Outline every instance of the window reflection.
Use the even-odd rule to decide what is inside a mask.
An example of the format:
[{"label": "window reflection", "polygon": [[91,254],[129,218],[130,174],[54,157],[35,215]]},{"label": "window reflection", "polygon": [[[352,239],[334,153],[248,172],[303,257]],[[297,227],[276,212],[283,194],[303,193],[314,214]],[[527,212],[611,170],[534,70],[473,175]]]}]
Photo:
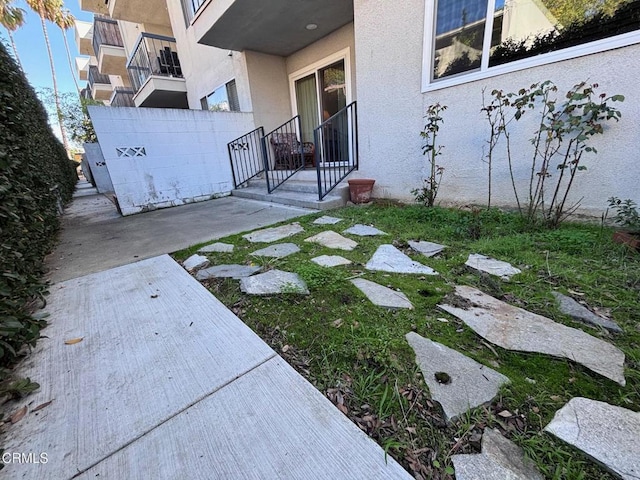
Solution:
[{"label": "window reflection", "polygon": [[487,6],[487,0],[443,0],[438,2],[436,14],[436,35],[433,78],[437,79],[480,68],[481,61]]}]

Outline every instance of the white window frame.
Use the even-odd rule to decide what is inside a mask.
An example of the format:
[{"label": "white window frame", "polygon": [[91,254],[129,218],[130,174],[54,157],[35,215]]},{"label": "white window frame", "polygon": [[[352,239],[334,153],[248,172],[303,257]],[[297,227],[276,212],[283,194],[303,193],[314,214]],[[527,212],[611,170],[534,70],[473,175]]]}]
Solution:
[{"label": "white window frame", "polygon": [[[350,53],[350,48],[348,47],[311,64],[290,74],[289,75],[290,96],[292,108],[293,116],[298,115],[295,85],[296,81],[313,74],[316,79],[316,85],[319,85],[318,71],[323,68],[331,65],[342,60],[344,60],[346,92],[346,104],[349,105],[352,101]],[[322,112],[320,95],[319,94],[317,99],[319,115]]]},{"label": "white window frame", "polygon": [[[635,31],[547,53],[491,67],[488,66],[489,58],[488,51],[490,46],[492,22],[486,20],[481,69],[479,70],[433,81],[431,79],[433,68],[436,21],[436,0],[426,0],[425,5],[425,10],[422,69],[422,93],[430,92],[483,79],[544,65],[589,55],[640,43],[640,30]],[[495,10],[495,0],[487,0],[489,13]]]},{"label": "white window frame", "polygon": [[[212,94],[222,88],[224,88],[227,95],[227,101],[229,101],[228,96],[227,84],[231,82],[236,80],[236,77],[231,77],[226,81],[221,84],[220,84],[215,88],[211,90],[206,94],[202,97],[200,97],[201,101],[203,100],[201,99],[206,99]],[[236,111],[234,110],[228,110],[230,111],[225,113],[237,113],[243,111],[241,110]],[[239,98],[238,96],[238,106],[240,106]],[[237,91],[237,81],[236,83],[236,93]],[[231,105],[231,102],[229,102],[229,105]],[[208,111],[210,110],[205,110]]]}]

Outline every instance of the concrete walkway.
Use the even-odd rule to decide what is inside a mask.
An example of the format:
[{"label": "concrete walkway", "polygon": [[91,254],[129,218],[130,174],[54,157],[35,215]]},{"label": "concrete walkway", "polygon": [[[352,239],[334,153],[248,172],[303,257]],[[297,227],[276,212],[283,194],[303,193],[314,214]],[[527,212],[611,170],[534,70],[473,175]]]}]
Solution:
[{"label": "concrete walkway", "polygon": [[58,247],[46,260],[50,270],[47,278],[54,283],[182,249],[203,242],[282,221],[313,212],[311,210],[231,197],[202,202],[125,217],[119,216],[113,203],[103,195],[97,195],[88,183],[82,182],[71,205],[66,210],[62,220],[62,230]]},{"label": "concrete walkway", "polygon": [[[410,475],[223,305],[169,256],[163,255],[53,284],[47,306],[50,324],[33,352],[15,372],[40,383],[39,391],[6,405],[7,416],[26,408],[26,414],[13,425],[6,424],[5,452],[33,455],[30,462],[9,462],[0,473],[0,478],[45,479],[97,478],[132,479],[411,479]],[[64,239],[55,256],[73,260],[74,268],[55,270],[74,277],[88,261],[91,269],[100,269],[104,264],[132,261],[131,251],[150,256],[146,249],[177,248],[239,230],[266,225],[268,216],[294,215],[292,211],[265,210],[262,204],[227,199],[157,212],[120,220],[105,208],[102,219],[94,214],[104,206],[102,197],[90,195],[75,200],[72,218],[65,219]],[[88,258],[91,252],[111,257],[106,263]],[[205,223],[205,227],[188,229],[195,223]],[[95,224],[101,235],[90,236]],[[63,252],[72,246],[74,250],[71,257]],[[162,235],[171,236],[173,243],[164,241]],[[246,218],[231,219],[233,212]],[[223,205],[217,216],[210,213]],[[120,244],[115,254],[108,249]],[[228,218],[219,225],[215,218]],[[191,219],[181,219],[180,210]],[[187,240],[194,231],[200,236]]]}]

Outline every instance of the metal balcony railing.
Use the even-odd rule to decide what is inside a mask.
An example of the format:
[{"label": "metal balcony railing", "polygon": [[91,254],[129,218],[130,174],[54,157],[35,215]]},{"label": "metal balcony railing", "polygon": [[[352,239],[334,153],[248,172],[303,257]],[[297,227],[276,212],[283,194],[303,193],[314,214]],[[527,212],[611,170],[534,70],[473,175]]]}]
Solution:
[{"label": "metal balcony railing", "polygon": [[98,84],[111,84],[110,79],[108,75],[100,74],[97,66],[90,66],[88,74],[88,80],[90,87],[97,83]]},{"label": "metal balcony railing", "polygon": [[99,56],[100,46],[105,45],[119,47],[124,47],[123,41],[121,36],[119,27],[117,21],[110,19],[96,16],[94,17],[93,34],[93,48],[96,56]]},{"label": "metal balcony railing", "polygon": [[92,99],[91,88],[89,84],[87,84],[86,87],[81,90],[80,94],[81,98],[86,100],[91,99]]},{"label": "metal balcony railing", "polygon": [[135,93],[132,88],[126,87],[117,86],[115,88],[110,101],[110,106],[115,107],[134,107],[135,105],[133,99]]},{"label": "metal balcony railing", "polygon": [[175,77],[182,78],[183,76],[176,48],[176,42],[174,38],[165,36],[147,33],[142,33],[138,40],[132,55],[127,64],[127,67],[133,88],[136,93],[142,87],[149,77],[153,75],[158,76]]}]

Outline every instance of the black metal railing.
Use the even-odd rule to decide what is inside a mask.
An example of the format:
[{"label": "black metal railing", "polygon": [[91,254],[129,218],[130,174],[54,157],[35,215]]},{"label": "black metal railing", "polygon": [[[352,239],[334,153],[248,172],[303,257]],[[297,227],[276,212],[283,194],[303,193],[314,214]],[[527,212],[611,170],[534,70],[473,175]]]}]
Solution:
[{"label": "black metal railing", "polygon": [[234,188],[238,188],[246,185],[248,181],[264,171],[264,164],[262,142],[264,135],[264,129],[262,126],[228,143],[228,151],[231,164],[234,184]]},{"label": "black metal railing", "polygon": [[92,99],[91,88],[89,84],[87,83],[86,87],[81,90],[80,93],[81,98],[86,100],[91,99]]},{"label": "black metal railing", "polygon": [[94,17],[93,34],[93,48],[96,56],[99,56],[100,45],[105,45],[119,47],[124,47],[118,24],[116,20],[96,16]]},{"label": "black metal railing", "polygon": [[301,132],[300,117],[296,116],[265,135],[262,139],[262,144],[264,167],[268,193],[271,193],[288,179],[305,166],[305,155],[312,155],[313,144],[304,144],[299,141],[299,133]]},{"label": "black metal railing", "polygon": [[131,57],[127,64],[127,68],[134,91],[137,92],[151,75],[162,76],[177,77],[182,78],[183,76],[176,48],[176,42],[174,38],[165,36],[147,33],[142,33],[138,41]]},{"label": "black metal railing", "polygon": [[356,102],[354,101],[339,111],[314,129],[315,156],[318,184],[318,191],[320,201],[350,173],[358,168],[357,113]]},{"label": "black metal railing", "polygon": [[133,101],[134,92],[132,88],[128,87],[117,86],[114,90],[110,102],[110,106],[115,107],[134,107],[135,105]]},{"label": "black metal railing", "polygon": [[88,76],[88,80],[90,87],[97,83],[98,84],[111,84],[110,79],[108,75],[104,75],[100,73],[97,66],[89,66]]}]

